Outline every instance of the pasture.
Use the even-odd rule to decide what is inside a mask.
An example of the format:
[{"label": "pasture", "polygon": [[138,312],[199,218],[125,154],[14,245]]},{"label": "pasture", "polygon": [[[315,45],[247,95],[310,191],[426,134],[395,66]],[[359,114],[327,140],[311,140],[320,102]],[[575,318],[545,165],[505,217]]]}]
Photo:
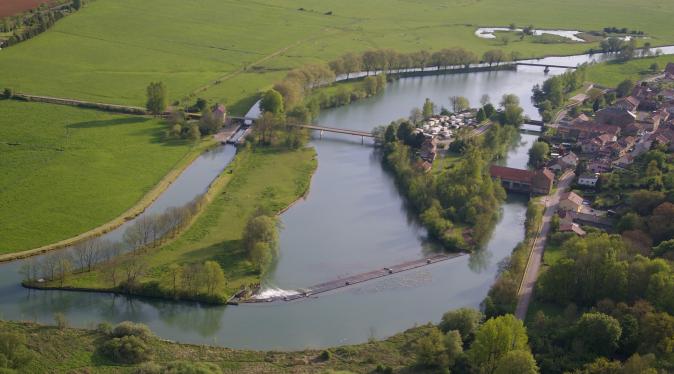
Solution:
[{"label": "pasture", "polygon": [[175,168],[191,149],[191,144],[184,142],[163,142],[164,123],[156,119],[121,115],[54,105],[0,100],[0,222],[0,254],[29,249],[74,236],[115,218],[137,202],[157,184],[171,169]]},{"label": "pasture", "polygon": [[[243,229],[248,219],[257,208],[261,207],[273,212],[280,212],[299,198],[308,190],[311,178],[316,167],[315,152],[312,147],[294,151],[270,148],[258,148],[240,152],[218,179],[212,190],[211,202],[196,219],[191,227],[176,239],[156,248],[139,251],[141,257],[148,265],[148,271],[140,282],[156,281],[166,286],[166,274],[170,264],[200,263],[209,260],[216,260],[221,266],[227,279],[226,292],[229,297],[241,286],[259,282],[259,276],[247,258],[242,241]],[[111,286],[101,271],[98,269],[91,272],[74,275],[65,281],[65,287],[76,287],[107,289]],[[109,266],[104,264],[101,268]]]},{"label": "pasture", "polygon": [[592,82],[609,87],[615,87],[621,82],[626,79],[630,79],[635,82],[655,74],[650,68],[653,63],[657,64],[660,73],[668,63],[674,63],[674,56],[670,55],[633,60],[624,63],[614,62],[602,64],[597,64],[589,66],[587,70],[586,80]]},{"label": "pasture", "polygon": [[308,63],[328,60],[348,51],[360,51],[373,48],[392,48],[402,51],[460,46],[479,53],[495,48],[520,52],[524,57],[582,52],[597,44],[546,44],[514,40],[503,46],[499,41],[477,38],[473,33],[478,26],[533,25],[540,28],[598,30],[609,25],[646,31],[655,45],[674,44],[674,29],[669,27],[674,11],[669,0],[650,0],[637,3],[628,0],[568,1],[541,0],[534,7],[529,0],[500,1],[496,0],[435,0],[420,2],[404,0],[342,1],[338,2],[318,1],[308,3],[297,0],[244,2],[231,0],[148,0],[140,2],[131,0],[99,0],[59,22],[53,29],[34,39],[0,52],[0,86],[9,86],[20,92],[125,104],[143,105],[144,88],[151,81],[160,80],[166,82],[173,100],[184,98],[201,89],[200,96],[226,103],[241,113],[257,92],[269,86],[289,69]]}]

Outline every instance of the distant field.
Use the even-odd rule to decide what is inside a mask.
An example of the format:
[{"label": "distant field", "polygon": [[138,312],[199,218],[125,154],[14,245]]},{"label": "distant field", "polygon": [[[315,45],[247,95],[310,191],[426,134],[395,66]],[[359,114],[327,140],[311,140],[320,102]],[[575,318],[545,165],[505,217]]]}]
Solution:
[{"label": "distant field", "polygon": [[662,56],[650,58],[634,60],[624,63],[610,63],[593,65],[588,68],[587,73],[586,80],[606,86],[611,87],[616,87],[622,81],[626,79],[631,79],[635,81],[654,74],[649,67],[654,63],[658,64],[659,70],[662,71],[669,62],[674,63],[674,56],[669,56]]},{"label": "distant field", "polygon": [[44,3],[52,2],[52,0],[2,0],[0,3],[0,18],[15,15],[28,10],[36,8],[40,5]]},{"label": "distant field", "polygon": [[338,1],[262,0],[254,2],[218,0],[185,1],[181,0],[98,0],[89,4],[81,11],[62,20],[51,30],[37,38],[0,52],[0,85],[31,93],[140,105],[144,100],[144,88],[151,80],[165,81],[173,99],[179,99],[202,87],[209,87],[201,96],[224,102],[241,112],[259,90],[269,86],[289,69],[306,63],[331,59],[347,51],[360,51],[372,48],[392,48],[404,51],[462,46],[478,53],[494,48],[518,51],[524,56],[577,53],[587,50],[593,44],[544,44],[513,40],[505,46],[494,40],[481,39],[473,36],[477,26],[535,25],[540,28],[595,30],[608,26],[616,26],[642,30],[650,35],[654,44],[674,43],[674,28],[670,27],[674,9],[669,0],[650,0],[637,2],[625,0],[567,1],[541,0],[534,7],[529,0],[502,1],[498,0],[434,0],[419,2],[406,0]]},{"label": "distant field", "polygon": [[183,143],[165,143],[160,139],[165,126],[155,119],[111,114],[68,107],[0,100],[0,254],[37,247],[79,234],[115,218],[129,208],[156,185],[189,151],[190,145]]}]

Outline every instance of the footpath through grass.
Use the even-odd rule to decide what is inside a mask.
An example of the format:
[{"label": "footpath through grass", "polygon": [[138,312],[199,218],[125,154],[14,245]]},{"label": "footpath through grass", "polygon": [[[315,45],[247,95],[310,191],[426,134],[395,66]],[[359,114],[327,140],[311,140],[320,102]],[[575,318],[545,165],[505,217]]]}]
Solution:
[{"label": "footpath through grass", "polygon": [[[157,248],[145,250],[138,255],[147,263],[148,271],[140,280],[141,284],[156,282],[166,285],[165,275],[170,264],[202,263],[207,260],[216,260],[224,270],[227,283],[221,292],[222,296],[231,296],[240,286],[260,282],[260,276],[248,260],[241,240],[244,226],[251,215],[259,206],[278,213],[305,194],[309,187],[312,174],[316,167],[315,150],[311,148],[296,150],[285,150],[273,148],[258,148],[241,150],[235,160],[223,173],[214,188],[215,197],[187,231],[177,239]],[[91,272],[74,275],[65,281],[64,287],[96,289],[109,289],[113,286],[100,269],[110,266],[105,264]],[[55,286],[60,286],[60,282],[53,282]],[[164,293],[170,293],[167,285]]]},{"label": "footpath through grass", "polygon": [[4,100],[0,104],[0,254],[35,248],[80,234],[116,218],[136,203],[157,185],[168,172],[179,165],[192,148],[192,144],[184,141],[163,141],[165,125],[159,119],[114,114],[62,106]]}]

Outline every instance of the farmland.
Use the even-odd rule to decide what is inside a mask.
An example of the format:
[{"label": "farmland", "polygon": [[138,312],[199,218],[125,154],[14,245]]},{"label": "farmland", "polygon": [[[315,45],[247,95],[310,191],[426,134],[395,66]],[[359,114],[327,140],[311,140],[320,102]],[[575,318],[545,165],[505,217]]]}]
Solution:
[{"label": "farmland", "polygon": [[[241,151],[235,160],[222,174],[212,189],[211,203],[196,220],[192,226],[179,238],[160,247],[139,252],[141,257],[148,263],[149,270],[141,282],[162,282],[170,264],[198,263],[209,260],[217,260],[227,276],[226,297],[231,296],[240,286],[260,282],[259,275],[248,260],[241,240],[245,223],[256,209],[263,208],[273,212],[280,212],[308,191],[310,179],[316,166],[315,151],[310,148],[293,151],[271,148],[261,148]],[[96,289],[107,289],[111,286],[101,271],[110,265],[104,264],[98,269],[91,272],[78,274],[66,280],[65,287]]]},{"label": "farmland", "polygon": [[192,146],[185,142],[166,142],[162,141],[164,126],[160,120],[111,114],[89,110],[44,104],[0,101],[0,176],[0,225],[3,229],[0,254],[33,248],[76,235],[115,218],[138,201],[189,153]]},{"label": "farmland", "polygon": [[[225,103],[232,114],[242,114],[255,102],[260,92],[285,75],[288,70],[305,64],[326,61],[349,51],[361,51],[374,48],[392,48],[402,52],[460,46],[480,54],[487,50],[497,48],[521,53],[522,57],[583,52],[597,43],[577,44],[571,43],[547,44],[511,39],[506,46],[495,40],[477,38],[474,33],[477,26],[503,26],[513,23],[553,29],[599,30],[609,25],[622,26],[645,31],[654,45],[674,44],[674,29],[667,27],[674,11],[666,0],[649,0],[647,6],[625,0],[588,2],[573,0],[562,3],[544,0],[533,9],[528,1],[429,1],[422,4],[408,1],[333,2],[271,1],[246,2],[211,0],[191,1],[169,0],[98,0],[56,23],[50,30],[32,39],[0,51],[0,88],[9,87],[18,92],[123,104],[144,105],[145,88],[150,81],[164,81],[172,101],[192,102],[197,97]],[[13,181],[24,180],[35,164],[34,153],[9,150],[0,167],[8,186],[2,198],[8,201],[0,209],[0,217],[3,221],[11,218],[11,229],[3,246],[4,252],[25,249],[68,237],[104,223],[131,206],[172,168],[189,147],[185,144],[167,146],[159,140],[161,126],[158,121],[145,120],[143,131],[134,130],[134,125],[98,126],[78,130],[87,140],[113,138],[112,143],[84,145],[65,157],[49,158],[50,169],[42,168],[31,174],[31,184],[21,187]],[[0,135],[20,139],[41,134],[45,141],[55,142],[67,127],[68,117],[77,117],[74,122],[96,121],[100,118],[120,119],[91,111],[73,110],[33,104],[29,107],[3,102]],[[141,177],[118,176],[139,153],[147,156],[142,173]],[[134,149],[106,162],[89,162],[98,158],[103,149],[120,152],[115,142]],[[87,176],[76,185],[44,188],[48,185],[72,180],[68,176],[80,173]],[[57,118],[58,125],[47,126],[47,117]],[[82,208],[94,205],[99,209],[82,213]],[[81,164],[85,167],[72,171],[70,166]]]},{"label": "farmland", "polygon": [[546,0],[532,9],[527,1],[519,0],[504,3],[496,0],[468,1],[396,2],[371,1],[313,2],[310,9],[301,1],[270,1],[248,2],[206,0],[198,2],[173,0],[117,1],[102,0],[91,3],[81,11],[61,21],[50,31],[34,39],[4,51],[0,60],[0,83],[21,92],[135,105],[143,104],[144,87],[149,81],[162,80],[168,85],[172,99],[181,99],[201,88],[208,88],[199,95],[224,102],[240,111],[253,95],[279,78],[286,70],[307,63],[330,59],[348,51],[360,51],[372,48],[392,48],[402,51],[460,46],[479,53],[496,47],[519,52],[524,56],[579,53],[586,50],[594,44],[546,44],[514,40],[505,45],[493,40],[474,37],[476,25],[534,24],[538,27],[589,30],[599,30],[608,25],[618,25],[642,30],[651,36],[653,44],[674,43],[674,30],[667,26],[674,10],[663,0],[648,1],[649,6],[624,0],[587,3],[575,0],[562,3]]},{"label": "farmland", "polygon": [[42,4],[50,2],[49,0],[5,0],[0,3],[0,17],[12,16],[22,12],[36,8]]}]

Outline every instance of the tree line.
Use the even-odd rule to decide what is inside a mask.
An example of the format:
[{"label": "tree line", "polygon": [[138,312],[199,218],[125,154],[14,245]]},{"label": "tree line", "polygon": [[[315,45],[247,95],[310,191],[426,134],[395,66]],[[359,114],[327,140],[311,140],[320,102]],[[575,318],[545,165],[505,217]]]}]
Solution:
[{"label": "tree line", "polygon": [[79,10],[82,6],[82,0],[75,0],[66,6],[51,6],[48,4],[20,15],[5,17],[0,22],[0,32],[13,34],[5,41],[4,45],[0,42],[0,47],[8,47],[32,38],[44,32],[53,26],[59,20],[72,12]]},{"label": "tree line", "polygon": [[[58,282],[61,287],[73,272],[90,272],[99,268],[113,288],[120,287],[130,289],[139,286],[138,281],[146,271],[147,265],[138,253],[152,247],[156,247],[168,239],[176,236],[180,230],[186,226],[204,203],[202,195],[197,197],[181,207],[170,207],[160,214],[145,214],[136,219],[125,231],[123,235],[123,242],[115,242],[97,237],[76,243],[71,249],[56,251],[42,256],[38,259],[34,258],[26,260],[21,269],[25,284],[36,285],[38,280]],[[130,251],[131,255],[121,255]]]}]

